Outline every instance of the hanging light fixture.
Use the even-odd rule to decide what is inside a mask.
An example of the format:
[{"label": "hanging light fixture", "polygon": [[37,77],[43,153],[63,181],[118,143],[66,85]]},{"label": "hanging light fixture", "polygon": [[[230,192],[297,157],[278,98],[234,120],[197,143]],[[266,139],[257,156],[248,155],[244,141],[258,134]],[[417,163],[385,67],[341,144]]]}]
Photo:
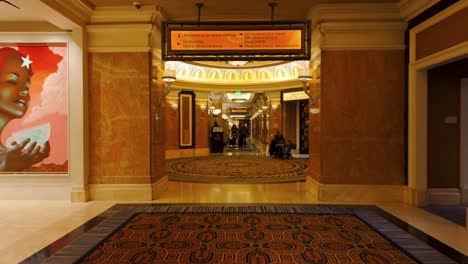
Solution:
[{"label": "hanging light fixture", "polygon": [[162,80],[166,83],[172,83],[176,81],[176,71],[172,69],[165,69],[163,73]]},{"label": "hanging light fixture", "polygon": [[228,63],[236,67],[240,67],[245,65],[246,64],[250,62],[248,61],[228,61]]}]

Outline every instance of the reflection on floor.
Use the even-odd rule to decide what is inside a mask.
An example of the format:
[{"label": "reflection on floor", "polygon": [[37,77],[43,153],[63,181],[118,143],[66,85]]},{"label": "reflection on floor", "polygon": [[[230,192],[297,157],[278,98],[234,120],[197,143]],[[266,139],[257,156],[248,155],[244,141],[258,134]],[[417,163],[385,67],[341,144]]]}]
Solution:
[{"label": "reflection on floor", "polygon": [[432,205],[422,208],[426,210],[428,210],[427,211],[458,224],[458,225],[465,226],[467,222],[467,218],[466,211],[468,207],[468,206],[458,205]]},{"label": "reflection on floor", "polygon": [[[0,201],[0,209],[2,213],[0,220],[0,230],[2,234],[0,238],[0,263],[16,263],[32,255],[119,202],[105,202],[71,203],[67,201]],[[278,204],[316,204],[319,202],[312,199],[312,195],[304,190],[306,183],[261,185],[238,185],[170,183],[170,189],[164,194],[162,198],[151,203],[257,203]],[[463,254],[468,255],[468,234],[467,229],[452,222],[430,213],[422,209],[398,203],[381,203],[375,205],[411,226],[444,243]]]}]

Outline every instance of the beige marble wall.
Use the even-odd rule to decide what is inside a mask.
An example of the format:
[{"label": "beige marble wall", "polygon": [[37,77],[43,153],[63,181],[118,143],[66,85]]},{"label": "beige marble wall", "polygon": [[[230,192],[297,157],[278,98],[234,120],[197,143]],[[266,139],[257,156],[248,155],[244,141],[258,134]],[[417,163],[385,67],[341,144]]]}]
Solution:
[{"label": "beige marble wall", "polygon": [[405,122],[404,103],[405,99],[404,78],[404,51],[322,51],[321,109],[320,116],[321,149],[320,158],[321,162],[319,182],[337,184],[380,184],[395,185],[404,184],[404,136]]},{"label": "beige marble wall", "polygon": [[150,111],[149,98],[149,53],[90,53],[89,58],[89,156],[90,167],[89,178],[90,184],[127,184],[150,183],[150,127],[149,115]]}]

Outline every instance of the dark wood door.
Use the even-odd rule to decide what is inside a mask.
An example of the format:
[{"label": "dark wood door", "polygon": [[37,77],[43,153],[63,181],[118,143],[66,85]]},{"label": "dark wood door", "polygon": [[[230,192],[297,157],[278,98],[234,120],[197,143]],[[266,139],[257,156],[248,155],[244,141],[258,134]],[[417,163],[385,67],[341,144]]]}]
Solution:
[{"label": "dark wood door", "polygon": [[309,154],[309,101],[307,100],[302,100],[299,102],[300,112],[300,126],[299,137],[300,135],[299,150],[300,154]]}]

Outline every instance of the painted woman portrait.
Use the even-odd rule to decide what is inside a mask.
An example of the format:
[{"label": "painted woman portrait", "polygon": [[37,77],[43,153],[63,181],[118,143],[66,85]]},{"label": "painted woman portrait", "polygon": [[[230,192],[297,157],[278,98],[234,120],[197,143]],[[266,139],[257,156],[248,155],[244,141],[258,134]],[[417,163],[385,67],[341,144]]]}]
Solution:
[{"label": "painted woman portrait", "polygon": [[[15,119],[20,119],[24,117],[30,105],[30,94],[31,76],[33,75],[32,66],[32,62],[27,55],[22,54],[13,48],[6,47],[0,49],[0,134],[3,133],[5,126],[11,121]],[[26,138],[18,142],[14,141],[10,143],[11,147],[9,147],[0,142],[0,172],[16,172],[25,170],[29,168],[33,165],[42,161],[49,156],[50,146],[48,140],[44,145],[40,145],[29,138]]]}]

